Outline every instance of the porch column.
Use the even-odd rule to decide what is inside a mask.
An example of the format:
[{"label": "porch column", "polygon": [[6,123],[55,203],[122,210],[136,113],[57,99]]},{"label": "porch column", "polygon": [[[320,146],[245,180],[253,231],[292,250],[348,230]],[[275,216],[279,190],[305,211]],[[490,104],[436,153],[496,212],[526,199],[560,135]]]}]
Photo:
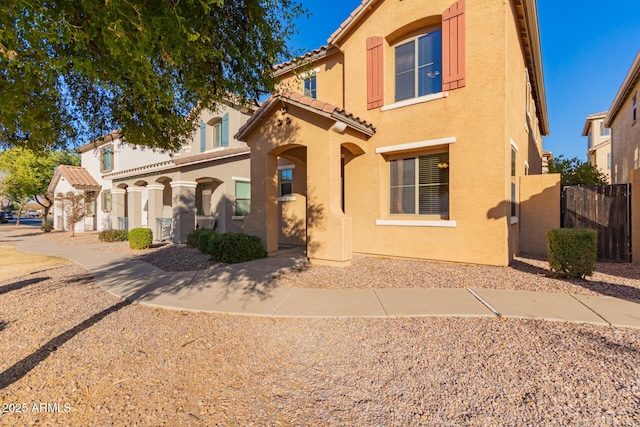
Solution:
[{"label": "porch column", "polygon": [[146,187],[148,191],[148,206],[149,222],[148,226],[153,232],[154,240],[161,240],[162,236],[158,235],[156,219],[163,217],[163,198],[164,184],[151,184]]},{"label": "porch column", "polygon": [[269,255],[277,254],[279,229],[278,212],[278,189],[277,156],[266,153],[253,147],[251,147],[251,202],[250,213],[244,219],[244,230],[246,234],[258,236],[262,240],[264,248]]},{"label": "porch column", "polygon": [[142,195],[143,187],[129,187],[127,191],[128,203],[128,211],[129,217],[128,224],[129,230],[136,228],[141,227],[142,221]]},{"label": "porch column", "polygon": [[342,267],[350,265],[352,258],[352,219],[344,214],[342,210],[341,169],[341,145],[339,135],[330,131],[328,144],[313,143],[308,145],[307,152],[307,250],[308,256],[312,264],[337,266]]},{"label": "porch column", "polygon": [[126,217],[125,202],[126,190],[121,188],[115,188],[111,190],[112,200],[112,223],[116,227],[120,228],[118,218],[122,217]]},{"label": "porch column", "polygon": [[173,217],[173,237],[175,243],[181,243],[185,242],[189,232],[195,229],[195,203],[197,182],[185,181],[171,181],[172,195]]}]

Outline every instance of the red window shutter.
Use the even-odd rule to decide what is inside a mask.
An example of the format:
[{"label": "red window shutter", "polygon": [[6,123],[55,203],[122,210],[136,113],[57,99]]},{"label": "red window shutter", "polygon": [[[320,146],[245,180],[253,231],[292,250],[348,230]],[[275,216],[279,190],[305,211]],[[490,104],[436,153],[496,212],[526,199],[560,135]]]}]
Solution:
[{"label": "red window shutter", "polygon": [[465,0],[459,0],[444,12],[442,16],[443,66],[443,91],[457,89],[465,86],[465,16],[464,12],[465,4]]},{"label": "red window shutter", "polygon": [[383,106],[383,90],[384,86],[383,71],[384,67],[383,60],[383,38],[375,36],[367,38],[367,107],[369,110]]}]

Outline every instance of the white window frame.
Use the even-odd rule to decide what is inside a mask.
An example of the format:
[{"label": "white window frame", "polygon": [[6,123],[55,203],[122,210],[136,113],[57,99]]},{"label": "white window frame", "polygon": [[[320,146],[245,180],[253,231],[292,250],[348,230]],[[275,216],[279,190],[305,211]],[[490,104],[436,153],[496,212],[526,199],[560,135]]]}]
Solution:
[{"label": "white window frame", "polygon": [[[419,45],[418,40],[421,38],[437,31],[442,32],[442,26],[435,26],[437,27],[432,27],[423,33],[410,38],[405,39],[397,43],[393,47],[393,51],[394,67],[393,71],[394,81],[394,103],[382,109],[382,111],[423,102],[439,99],[444,97],[441,86],[440,91],[418,96],[419,86],[419,72],[418,57]],[[401,100],[397,100],[397,78],[396,71],[397,49],[411,42],[415,43],[414,44],[414,93],[412,97]],[[441,63],[439,72],[442,80],[443,56],[443,52],[441,52],[440,64]]]},{"label": "white window frame", "polygon": [[[296,197],[293,194],[293,169],[295,169],[295,165],[282,165],[278,167],[278,201],[282,202],[295,201]],[[291,181],[291,193],[287,194],[283,194],[282,187],[281,176],[281,172],[286,170],[290,170],[292,174]]]},{"label": "white window frame", "polygon": [[[243,215],[236,215],[236,211],[235,202],[237,199],[236,195],[237,193],[237,188],[236,183],[239,182],[250,183],[250,179],[249,178],[232,176],[232,178],[231,178],[234,183],[234,213],[232,216],[232,220],[242,220],[246,217]],[[249,201],[251,201],[251,198],[249,198]],[[241,200],[245,200],[247,199],[243,199]]]},{"label": "white window frame", "polygon": [[[406,153],[393,156],[387,159],[390,174],[391,165],[393,161],[405,160],[413,158],[415,163],[414,174],[414,196],[415,200],[413,213],[392,213],[391,210],[392,201],[391,182],[391,176],[389,176],[389,197],[388,201],[389,205],[388,214],[390,217],[409,216],[413,217],[437,220],[449,220],[450,216],[449,204],[448,203],[446,215],[440,214],[423,214],[419,213],[420,190],[421,185],[419,181],[420,177],[419,170],[420,157],[432,156],[445,153],[449,155],[449,149],[443,149],[441,150],[435,150],[427,152],[410,154]],[[446,184],[448,187],[450,184],[450,176]],[[450,161],[449,159],[447,166],[449,169]],[[437,185],[441,185],[445,183],[440,183]]]}]

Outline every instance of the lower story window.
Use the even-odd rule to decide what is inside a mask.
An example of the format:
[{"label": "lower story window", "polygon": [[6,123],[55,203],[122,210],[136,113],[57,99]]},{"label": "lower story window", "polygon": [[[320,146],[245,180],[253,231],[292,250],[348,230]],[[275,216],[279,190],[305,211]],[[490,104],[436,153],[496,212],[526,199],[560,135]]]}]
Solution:
[{"label": "lower story window", "polygon": [[242,181],[235,181],[235,216],[244,216],[249,214],[250,210],[250,195],[251,193],[250,182]]},{"label": "lower story window", "polygon": [[96,204],[95,197],[95,192],[90,191],[85,193],[85,216],[87,217],[91,217],[95,216],[95,208]]},{"label": "lower story window", "polygon": [[279,197],[289,196],[293,194],[292,187],[293,169],[284,169],[279,171]]},{"label": "lower story window", "polygon": [[444,152],[399,159],[390,160],[390,214],[418,215],[432,215],[447,219],[449,215],[449,152]]},{"label": "lower story window", "polygon": [[111,212],[112,208],[111,197],[111,192],[108,190],[106,190],[102,192],[102,204],[101,202],[103,212]]}]

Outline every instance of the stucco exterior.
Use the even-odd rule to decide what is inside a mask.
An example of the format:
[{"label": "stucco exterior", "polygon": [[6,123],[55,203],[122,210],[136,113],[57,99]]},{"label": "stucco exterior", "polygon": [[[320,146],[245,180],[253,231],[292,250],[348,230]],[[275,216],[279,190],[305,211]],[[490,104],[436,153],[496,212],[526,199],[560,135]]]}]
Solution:
[{"label": "stucco exterior", "polygon": [[631,171],[640,167],[640,123],[638,123],[640,116],[637,105],[640,100],[638,95],[640,91],[640,51],[639,51],[609,110],[605,120],[605,125],[611,129],[612,179],[612,184],[625,184],[630,182]]},{"label": "stucco exterior", "polygon": [[[100,188],[95,200],[96,206],[94,219],[80,230],[132,229],[138,227],[146,227],[153,230],[155,239],[170,239],[176,242],[184,242],[187,234],[197,226],[205,228],[215,228],[221,232],[242,232],[244,215],[239,215],[236,206],[236,193],[238,185],[249,184],[250,171],[249,150],[246,144],[233,138],[234,133],[251,117],[251,110],[225,103],[215,112],[205,110],[202,114],[199,127],[191,139],[178,151],[171,153],[130,145],[123,141],[117,131],[79,148],[81,164],[97,182]],[[105,161],[105,155],[108,151],[112,153],[111,160]]]},{"label": "stucco exterior", "polygon": [[[306,182],[299,187],[302,195],[306,183],[306,221],[293,221],[306,228],[307,248],[310,261],[320,264],[347,265],[356,254],[500,265],[506,265],[519,250],[519,177],[542,172],[542,138],[548,131],[535,2],[467,1],[394,2],[389,0],[364,2],[331,38],[329,47],[303,58],[302,72],[293,72],[291,62],[275,69],[282,81],[283,93],[238,133],[251,147],[252,210],[246,221],[246,230],[261,237],[269,253],[277,251],[285,215],[278,216],[277,173],[278,158],[296,162],[296,171],[306,171]],[[443,12],[456,5],[465,11],[465,86],[396,103],[394,54],[396,46],[441,26]],[[446,215],[393,214],[390,204],[390,165],[393,160],[438,153],[449,154],[441,168],[448,168],[448,211]],[[372,36],[382,37],[383,93],[381,107],[368,109],[368,42]],[[317,101],[283,92],[302,85],[299,80],[309,70],[316,70]],[[520,20],[536,23],[521,29]]]},{"label": "stucco exterior", "polygon": [[611,130],[604,125],[604,120],[606,116],[607,112],[602,112],[587,116],[583,129],[582,136],[587,137],[587,145],[588,147],[587,156],[589,164],[597,168],[606,177],[607,182],[611,183]]}]

